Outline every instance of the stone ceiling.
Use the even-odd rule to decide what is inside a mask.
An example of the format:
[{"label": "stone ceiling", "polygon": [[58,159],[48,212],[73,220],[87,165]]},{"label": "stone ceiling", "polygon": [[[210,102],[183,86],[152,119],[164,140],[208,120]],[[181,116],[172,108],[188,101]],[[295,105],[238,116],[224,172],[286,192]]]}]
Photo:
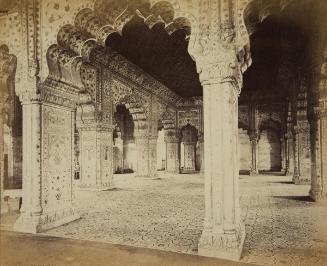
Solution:
[{"label": "stone ceiling", "polygon": [[132,62],[140,67],[169,88],[178,94],[183,97],[198,96],[202,95],[202,89],[196,69],[195,63],[189,55],[187,50],[188,42],[184,30],[179,30],[169,36],[163,25],[157,24],[150,30],[139,17],[136,16],[124,26],[122,37],[117,34],[109,37],[106,42],[106,45],[114,49]]},{"label": "stone ceiling", "polygon": [[[253,64],[244,74],[244,85],[243,92],[257,93],[261,91],[287,96],[290,79],[297,75],[298,70],[305,67],[307,53],[308,37],[312,35],[311,25],[316,11],[310,1],[299,0],[282,11],[266,17],[259,25],[257,30],[251,37],[251,49]],[[169,36],[162,25],[156,25],[150,30],[142,21],[136,16],[124,27],[122,36],[114,35],[107,40],[106,45],[116,50],[132,62],[137,65],[182,97],[202,96],[202,89],[196,69],[195,63],[188,54],[187,47],[188,42],[185,38],[185,32],[180,30]]]}]

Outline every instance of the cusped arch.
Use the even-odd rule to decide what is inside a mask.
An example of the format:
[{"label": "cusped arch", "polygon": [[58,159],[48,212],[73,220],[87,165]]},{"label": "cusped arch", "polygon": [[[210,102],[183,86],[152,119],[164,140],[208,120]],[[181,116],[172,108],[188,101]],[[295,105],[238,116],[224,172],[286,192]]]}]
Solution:
[{"label": "cusped arch", "polygon": [[134,0],[96,0],[93,9],[89,8],[85,8],[81,10],[76,14],[73,25],[69,24],[62,26],[57,35],[57,43],[50,46],[47,52],[47,60],[49,71],[49,78],[69,84],[73,87],[75,87],[81,92],[87,92],[91,94],[91,98],[94,100],[95,90],[95,83],[101,69],[109,67],[111,63],[117,56],[113,50],[106,46],[106,40],[113,34],[118,34],[123,35],[122,31],[125,25],[135,16],[139,17],[150,28],[159,23],[163,23],[167,33],[171,35],[178,30],[184,30],[187,38],[191,35],[191,24],[195,22],[191,15],[183,17],[181,12],[175,10],[175,8],[169,1],[158,1],[152,4],[147,0],[138,1]]}]

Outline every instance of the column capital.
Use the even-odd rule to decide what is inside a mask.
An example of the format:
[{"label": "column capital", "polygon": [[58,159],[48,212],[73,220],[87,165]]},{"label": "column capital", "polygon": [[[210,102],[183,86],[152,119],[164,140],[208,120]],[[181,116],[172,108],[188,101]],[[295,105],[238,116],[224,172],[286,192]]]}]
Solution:
[{"label": "column capital", "polygon": [[220,50],[222,51],[217,51],[216,55],[199,56],[196,60],[197,69],[202,85],[209,85],[229,82],[232,84],[238,94],[240,94],[242,81],[242,75],[238,61],[234,50],[228,51]]}]

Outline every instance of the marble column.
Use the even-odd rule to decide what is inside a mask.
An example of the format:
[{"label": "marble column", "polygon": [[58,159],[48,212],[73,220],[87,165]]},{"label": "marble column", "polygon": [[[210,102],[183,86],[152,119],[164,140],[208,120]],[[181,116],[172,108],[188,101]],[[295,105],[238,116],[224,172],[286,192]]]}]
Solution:
[{"label": "marble column", "polygon": [[294,184],[299,177],[299,150],[298,137],[298,133],[295,127],[293,134],[293,144],[294,162],[294,167],[293,176],[292,180]]},{"label": "marble column", "polygon": [[157,153],[156,155],[157,149],[157,136],[149,136],[145,134],[140,133],[142,134],[136,134],[135,137],[136,151],[137,161],[137,165],[136,176],[141,177],[155,177],[156,175]]},{"label": "marble column", "polygon": [[296,139],[295,143],[295,147],[296,155],[295,153],[296,161],[296,170],[298,170],[294,173],[293,180],[294,183],[299,185],[302,184],[310,184],[311,169],[310,156],[310,147],[309,134],[310,130],[308,122],[298,122],[298,124],[295,128],[296,133],[295,135]]},{"label": "marble column", "polygon": [[286,172],[286,145],[285,138],[283,137],[280,138],[281,150],[281,172],[285,174]]},{"label": "marble column", "polygon": [[327,98],[323,101],[323,105],[314,108],[314,114],[313,119],[310,119],[311,147],[311,161],[312,165],[311,172],[311,188],[309,193],[311,198],[315,201],[327,201]]},{"label": "marble column", "polygon": [[205,168],[204,163],[204,134],[202,133],[201,132],[198,136],[198,140],[200,148],[199,150],[200,152],[200,158],[201,162],[200,163],[200,172],[201,176],[204,176],[204,166]]},{"label": "marble column", "polygon": [[320,78],[315,81],[316,85],[312,86],[313,90],[310,103],[311,103],[309,110],[310,118],[309,117],[310,127],[311,160],[311,182],[310,197],[315,201],[322,201],[327,202],[327,85],[327,47],[324,48],[323,60],[318,77]]},{"label": "marble column", "polygon": [[285,136],[286,140],[286,170],[285,174],[288,175],[293,175],[294,167],[294,149],[293,144],[294,146],[293,137],[291,133]]},{"label": "marble column", "polygon": [[164,138],[166,145],[166,172],[171,173],[179,173],[180,171],[179,152],[179,139],[175,136],[171,136],[166,134],[167,130],[165,132],[165,138]]},{"label": "marble column", "polygon": [[81,152],[80,173],[80,183],[79,188],[83,190],[109,190],[114,188],[113,177],[113,128],[110,126],[103,126],[95,124],[95,125],[80,128],[80,147]]},{"label": "marble column", "polygon": [[73,142],[74,112],[70,109],[59,106],[49,105],[41,102],[37,94],[30,100],[23,101],[23,198],[20,216],[14,226],[14,230],[23,232],[34,233],[40,232],[69,222],[79,218],[73,206],[72,197],[72,190],[74,151]]},{"label": "marble column", "polygon": [[240,85],[237,73],[238,69],[235,56],[231,55],[232,50],[219,52],[219,57],[213,57],[197,58],[197,66],[203,88],[204,130],[204,151],[205,173],[205,215],[204,228],[198,246],[198,254],[204,256],[217,257],[235,260],[239,260],[240,258],[245,237],[245,229],[240,216],[239,196],[238,137],[238,98]]},{"label": "marble column", "polygon": [[253,132],[251,133],[250,134],[251,152],[251,164],[250,175],[255,175],[259,174],[258,167],[258,142],[259,136],[258,132]]}]

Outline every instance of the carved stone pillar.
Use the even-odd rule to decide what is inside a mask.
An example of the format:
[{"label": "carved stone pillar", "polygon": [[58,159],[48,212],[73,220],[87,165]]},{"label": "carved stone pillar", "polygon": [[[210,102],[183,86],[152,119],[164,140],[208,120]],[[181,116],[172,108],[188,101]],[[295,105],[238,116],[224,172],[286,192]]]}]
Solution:
[{"label": "carved stone pillar", "polygon": [[286,145],[285,138],[283,137],[280,138],[281,150],[281,171],[282,173],[286,173]]},{"label": "carved stone pillar", "polygon": [[310,130],[308,122],[299,122],[298,120],[298,124],[295,128],[295,133],[296,131],[295,138],[296,138],[295,143],[295,160],[296,164],[294,172],[293,181],[296,184],[310,184],[311,169],[310,160],[310,147],[309,134]]},{"label": "carved stone pillar", "polygon": [[198,140],[200,148],[199,150],[200,152],[200,159],[201,161],[200,166],[201,164],[200,171],[201,175],[204,175],[204,164],[205,166],[204,161],[204,134],[202,133],[201,132],[198,136]]},{"label": "carved stone pillar", "polygon": [[313,200],[318,201],[327,200],[327,100],[325,100],[323,106],[318,107],[314,108],[314,118],[310,119],[311,145],[311,160],[312,164],[311,173],[311,185],[310,196]]},{"label": "carved stone pillar", "polygon": [[286,169],[285,174],[288,175],[292,175],[294,170],[294,149],[293,145],[294,145],[293,141],[293,137],[291,133],[290,134],[286,134],[285,138],[286,140]]},{"label": "carved stone pillar", "polygon": [[165,132],[166,153],[166,172],[171,173],[179,173],[179,169],[180,165],[179,160],[179,140],[176,135],[177,134],[171,135],[169,135],[169,131],[167,129]]},{"label": "carved stone pillar", "polygon": [[81,171],[80,184],[80,189],[95,190],[106,190],[114,188],[113,179],[113,141],[112,128],[108,127],[95,126],[90,128],[84,128],[80,129],[80,134],[81,138],[80,142],[81,148],[81,160],[80,167]]},{"label": "carved stone pillar", "polygon": [[26,101],[23,97],[23,199],[20,216],[14,226],[14,230],[24,232],[35,233],[64,224],[79,218],[73,207],[72,185],[73,175],[74,149],[73,137],[74,135],[74,114],[73,109],[56,105],[44,103],[39,100],[39,95],[35,95],[32,99],[30,95]]},{"label": "carved stone pillar", "polygon": [[316,201],[324,201],[326,204],[327,198],[327,46],[324,49],[324,59],[321,66],[319,75],[317,75],[315,81],[316,85],[313,88],[310,110],[310,131],[311,153],[311,184],[310,197]]},{"label": "carved stone pillar", "polygon": [[292,180],[294,184],[299,178],[299,160],[298,141],[298,133],[296,129],[294,129],[293,136],[293,144],[294,162],[294,169],[293,176]]},{"label": "carved stone pillar", "polygon": [[204,132],[205,186],[205,217],[204,228],[198,246],[198,251],[199,255],[239,260],[245,236],[245,229],[240,216],[239,198],[238,135],[238,99],[240,84],[239,67],[236,59],[235,52],[232,50],[218,50],[216,56],[202,57],[197,58],[197,67],[203,88]]},{"label": "carved stone pillar", "polygon": [[258,144],[259,136],[258,132],[253,132],[251,133],[250,134],[251,152],[251,164],[250,175],[255,175],[259,174],[258,167]]},{"label": "carved stone pillar", "polygon": [[137,157],[137,165],[136,176],[141,177],[152,177],[156,176],[156,166],[157,162],[156,158],[157,146],[157,136],[150,136],[141,134],[137,134],[136,136],[135,134],[136,153]]}]

